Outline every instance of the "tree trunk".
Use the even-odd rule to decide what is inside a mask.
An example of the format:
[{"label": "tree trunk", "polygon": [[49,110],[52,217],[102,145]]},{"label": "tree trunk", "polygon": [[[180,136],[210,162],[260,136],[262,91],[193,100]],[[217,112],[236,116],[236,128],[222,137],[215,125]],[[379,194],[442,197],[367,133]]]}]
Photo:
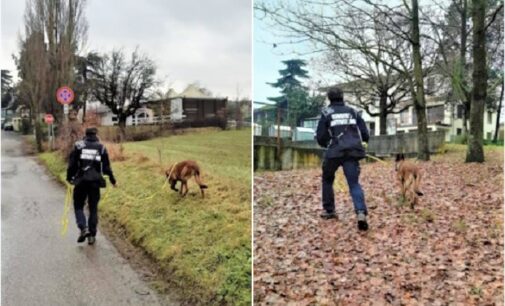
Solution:
[{"label": "tree trunk", "polygon": [[426,109],[424,90],[421,53],[420,50],[419,16],[418,0],[412,0],[412,43],[414,66],[415,92],[415,109],[417,114],[418,126],[417,130],[418,136],[418,159],[426,161],[430,159],[427,130]]},{"label": "tree trunk", "polygon": [[82,123],[85,123],[86,121],[86,100],[88,99],[86,99],[83,104],[82,109]]},{"label": "tree trunk", "polygon": [[467,149],[466,162],[484,162],[483,139],[483,117],[484,113],[487,85],[486,45],[485,18],[486,0],[472,0],[473,42],[473,59],[474,67],[472,75],[473,84],[470,117],[470,129],[468,137],[468,145]]},{"label": "tree trunk", "polygon": [[381,94],[379,108],[380,108],[379,115],[380,135],[386,135],[387,133],[387,93],[385,94]]},{"label": "tree trunk", "polygon": [[[42,129],[40,119],[39,121],[37,117],[35,120],[35,134],[37,151],[39,152],[43,152],[42,141],[43,136],[42,133]],[[37,116],[36,114],[35,116]]]},{"label": "tree trunk", "polygon": [[119,139],[121,143],[125,141],[126,139],[126,125],[127,117],[121,115],[119,116],[118,117],[119,135]]},{"label": "tree trunk", "polygon": [[497,112],[497,116],[496,123],[495,131],[493,139],[493,143],[497,144],[498,140],[499,133],[500,121],[502,107],[502,104],[504,92],[504,84],[503,79],[501,85],[501,90],[498,108]]}]

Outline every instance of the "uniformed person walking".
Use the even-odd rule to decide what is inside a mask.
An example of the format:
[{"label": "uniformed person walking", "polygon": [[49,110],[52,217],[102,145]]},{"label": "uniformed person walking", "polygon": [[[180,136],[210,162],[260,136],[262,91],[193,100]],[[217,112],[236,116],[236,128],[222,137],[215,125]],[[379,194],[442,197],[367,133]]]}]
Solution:
[{"label": "uniformed person walking", "polygon": [[369,138],[369,133],[364,121],[361,117],[355,110],[344,103],[342,90],[336,87],[329,90],[327,94],[331,104],[323,110],[321,117],[318,123],[316,138],[319,145],[328,149],[325,153],[322,169],[322,192],[323,210],[321,217],[327,219],[336,218],[333,185],[337,169],[342,166],[347,181],[357,217],[358,230],[368,230],[368,224],[366,219],[367,213],[367,208],[365,203],[364,194],[359,182],[360,167],[359,160],[367,156],[362,142],[368,142]]},{"label": "uniformed person walking", "polygon": [[[97,129],[93,127],[86,130],[84,139],[76,142],[69,158],[69,164],[67,170],[67,181],[75,186],[73,194],[75,216],[77,225],[80,230],[80,234],[77,241],[79,243],[83,243],[88,237],[88,244],[94,244],[97,231],[98,217],[97,205],[100,199],[100,188],[105,186],[105,180],[101,174],[109,175],[109,179],[114,188],[116,185],[116,181],[112,172],[107,151],[104,145],[100,143],[97,137]],[[89,212],[88,223],[84,212],[84,207],[86,198],[88,202]]]}]

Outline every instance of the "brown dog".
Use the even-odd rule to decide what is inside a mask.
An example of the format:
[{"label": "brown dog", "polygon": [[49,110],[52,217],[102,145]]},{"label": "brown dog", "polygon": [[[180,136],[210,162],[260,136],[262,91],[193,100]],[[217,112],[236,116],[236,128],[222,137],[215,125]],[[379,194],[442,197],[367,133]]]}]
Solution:
[{"label": "brown dog", "polygon": [[[191,160],[184,160],[186,161],[179,162],[175,164],[170,166],[165,172],[166,177],[170,184],[172,190],[179,191],[181,196],[185,196],[188,191],[187,181],[193,176],[195,177],[195,182],[199,185],[201,192],[202,197],[204,197],[204,189],[209,187],[201,182],[200,173],[200,168],[196,162]],[[180,192],[176,187],[176,183],[181,180],[181,187]]]},{"label": "brown dog", "polygon": [[396,154],[395,169],[397,172],[397,176],[399,181],[401,185],[401,191],[403,198],[409,202],[412,210],[417,203],[418,197],[424,194],[419,190],[419,186],[421,179],[421,172],[418,166],[412,162],[405,160],[404,154]]}]

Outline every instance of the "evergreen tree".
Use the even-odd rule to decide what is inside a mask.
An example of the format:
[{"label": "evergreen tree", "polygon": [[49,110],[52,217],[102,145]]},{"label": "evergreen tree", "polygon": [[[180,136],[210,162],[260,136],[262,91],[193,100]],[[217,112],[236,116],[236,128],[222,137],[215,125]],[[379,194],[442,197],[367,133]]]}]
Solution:
[{"label": "evergreen tree", "polygon": [[9,103],[12,99],[12,78],[11,74],[9,70],[1,70],[1,106],[2,108],[7,107]]},{"label": "evergreen tree", "polygon": [[266,83],[274,87],[279,89],[282,95],[277,97],[268,97],[267,99],[276,103],[282,110],[281,121],[294,127],[303,117],[307,115],[307,111],[312,109],[309,95],[306,87],[302,85],[301,79],[305,79],[308,78],[308,71],[304,69],[306,65],[305,61],[298,59],[284,60],[282,62],[286,67],[283,69],[279,70],[280,77],[275,83]]}]

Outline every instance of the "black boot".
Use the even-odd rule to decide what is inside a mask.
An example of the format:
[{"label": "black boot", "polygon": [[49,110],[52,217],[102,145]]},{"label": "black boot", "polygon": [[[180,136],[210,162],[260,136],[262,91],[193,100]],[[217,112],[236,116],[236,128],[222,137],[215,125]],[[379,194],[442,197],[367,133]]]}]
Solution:
[{"label": "black boot", "polygon": [[366,215],[363,211],[359,211],[357,214],[357,217],[358,229],[362,231],[367,231],[368,229],[368,224],[366,219]]},{"label": "black boot", "polygon": [[89,235],[88,238],[88,243],[89,245],[93,245],[95,243],[96,239],[94,235]]},{"label": "black boot", "polygon": [[89,233],[85,227],[83,230],[82,228],[79,236],[77,240],[78,243],[81,243],[85,241],[86,239],[87,236],[88,238]]},{"label": "black boot", "polygon": [[331,219],[335,218],[336,220],[337,216],[336,214],[335,211],[330,211],[324,210],[320,215],[321,218],[326,219]]}]

